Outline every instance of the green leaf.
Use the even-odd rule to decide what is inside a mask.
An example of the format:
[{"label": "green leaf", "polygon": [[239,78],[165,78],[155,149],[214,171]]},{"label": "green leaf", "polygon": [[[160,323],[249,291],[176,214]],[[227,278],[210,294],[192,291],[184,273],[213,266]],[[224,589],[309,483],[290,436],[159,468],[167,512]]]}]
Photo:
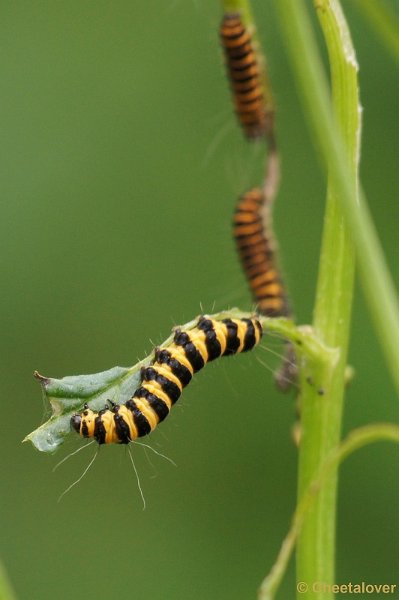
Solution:
[{"label": "green leaf", "polygon": [[99,373],[89,375],[67,376],[61,379],[47,378],[36,372],[34,374],[41,384],[44,394],[51,406],[53,413],[48,421],[27,436],[23,441],[30,441],[39,450],[45,452],[54,452],[63,441],[66,435],[71,431],[70,424],[70,419],[73,414],[82,410],[85,403],[89,402],[92,410],[100,410],[105,406],[107,399],[119,403],[124,403],[130,398],[140,382],[140,368],[151,361],[152,355],[130,368],[122,367],[115,367]]}]

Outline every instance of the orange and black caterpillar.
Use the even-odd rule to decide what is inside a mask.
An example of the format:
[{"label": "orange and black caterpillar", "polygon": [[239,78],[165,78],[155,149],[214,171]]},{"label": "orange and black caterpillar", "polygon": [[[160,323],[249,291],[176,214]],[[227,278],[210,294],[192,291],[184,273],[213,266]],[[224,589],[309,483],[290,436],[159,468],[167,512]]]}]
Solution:
[{"label": "orange and black caterpillar", "polygon": [[271,204],[266,201],[264,193],[261,188],[255,188],[242,196],[237,204],[234,220],[234,235],[244,271],[250,285],[253,297],[257,304],[258,313],[271,317],[289,316],[291,312],[283,283],[279,271],[276,253],[276,244],[271,225]]},{"label": "orange and black caterpillar", "polygon": [[235,109],[245,133],[248,138],[260,138],[272,130],[273,109],[268,106],[263,88],[264,79],[250,34],[244,26],[238,13],[226,13],[223,18],[220,30],[221,41],[224,49],[226,64],[233,92]]},{"label": "orange and black caterpillar", "polygon": [[195,328],[188,330],[176,329],[172,344],[164,348],[156,348],[154,358],[150,366],[141,368],[141,384],[128,401],[120,405],[113,403],[98,412],[93,411],[86,404],[82,412],[74,414],[71,418],[71,427],[83,437],[96,439],[99,444],[119,443],[126,444],[153,431],[159,423],[167,417],[172,407],[181,395],[183,389],[190,381],[194,373],[203,368],[206,363],[217,358],[250,350],[259,342],[262,335],[261,323],[255,318],[229,318],[219,321],[201,315]]}]

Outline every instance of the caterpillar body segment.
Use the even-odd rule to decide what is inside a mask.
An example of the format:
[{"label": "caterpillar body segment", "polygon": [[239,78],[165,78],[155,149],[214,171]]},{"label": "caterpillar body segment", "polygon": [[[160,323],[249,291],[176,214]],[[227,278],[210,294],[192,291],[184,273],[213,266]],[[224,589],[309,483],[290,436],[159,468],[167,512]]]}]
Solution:
[{"label": "caterpillar body segment", "polygon": [[266,201],[262,189],[255,188],[242,196],[237,204],[233,227],[237,248],[245,274],[248,280],[259,313],[270,317],[289,316],[291,312],[285,288],[279,270],[277,258],[277,248],[272,228],[271,203]]},{"label": "caterpillar body segment", "polygon": [[219,321],[202,315],[194,328],[188,330],[176,329],[172,343],[166,347],[157,348],[152,363],[141,370],[141,383],[129,400],[123,404],[112,403],[96,413],[85,404],[84,410],[71,416],[71,427],[83,437],[94,438],[100,444],[120,443],[125,444],[151,433],[168,415],[172,407],[179,398],[184,387],[190,382],[193,375],[204,367],[206,363],[217,358],[251,350],[261,340],[262,330],[260,322],[255,318],[229,318]]},{"label": "caterpillar body segment", "polygon": [[250,34],[243,24],[240,15],[236,13],[226,13],[223,18],[220,29],[221,42],[224,50],[226,65],[233,94],[233,101],[238,118],[248,138],[259,138],[270,133],[273,127],[273,117],[274,111],[265,95],[265,77],[255,50],[253,41]]}]

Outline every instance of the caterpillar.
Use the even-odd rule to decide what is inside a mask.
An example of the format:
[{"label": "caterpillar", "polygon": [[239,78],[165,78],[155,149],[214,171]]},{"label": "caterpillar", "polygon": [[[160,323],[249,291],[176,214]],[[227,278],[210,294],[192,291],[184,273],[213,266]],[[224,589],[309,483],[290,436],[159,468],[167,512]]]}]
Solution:
[{"label": "caterpillar", "polygon": [[165,419],[180,396],[184,387],[188,385],[194,373],[203,368],[206,363],[217,358],[250,350],[261,340],[262,328],[258,318],[229,318],[219,321],[202,315],[193,329],[188,330],[176,329],[172,344],[166,347],[155,348],[153,362],[141,370],[141,382],[131,398],[124,404],[109,403],[104,409],[97,412],[85,405],[83,411],[74,414],[71,418],[71,427],[84,438],[94,438],[100,444],[120,443],[125,444],[150,433]]},{"label": "caterpillar", "polygon": [[220,29],[220,35],[225,57],[228,74],[230,79],[236,113],[247,137],[252,138],[262,137],[272,129],[273,111],[266,99],[264,91],[265,75],[261,71],[261,67],[254,49],[254,44],[248,31],[244,26],[238,13],[226,13],[223,18]]},{"label": "caterpillar", "polygon": [[[271,212],[272,202],[267,199],[264,191],[258,187],[242,195],[237,205],[234,220],[234,235],[238,251],[244,271],[249,283],[259,313],[271,317],[277,317],[281,316],[290,317],[292,313],[283,281],[280,274],[277,258],[277,247],[272,228],[272,216]],[[278,388],[282,391],[288,391],[297,378],[298,370],[295,348],[287,341],[284,357],[281,365],[275,373],[275,381]]]},{"label": "caterpillar", "polygon": [[280,275],[276,257],[277,250],[271,223],[271,204],[266,201],[264,193],[261,188],[255,188],[242,196],[237,205],[234,218],[234,235],[241,262],[252,292],[253,297],[257,304],[257,312],[270,317],[287,316],[291,313],[283,282]]}]

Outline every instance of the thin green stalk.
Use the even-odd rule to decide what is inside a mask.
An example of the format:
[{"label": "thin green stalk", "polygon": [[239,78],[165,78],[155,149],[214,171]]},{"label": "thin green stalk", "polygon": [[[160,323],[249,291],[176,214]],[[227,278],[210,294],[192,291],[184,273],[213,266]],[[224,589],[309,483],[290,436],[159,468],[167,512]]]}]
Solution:
[{"label": "thin green stalk", "polygon": [[277,592],[287,567],[297,539],[308,511],[331,473],[351,454],[365,446],[380,441],[388,441],[399,443],[399,426],[388,423],[377,423],[359,428],[351,432],[339,446],[333,450],[322,466],[318,477],[309,485],[295,511],[290,529],[282,544],[278,557],[270,572],[261,585],[258,596],[258,600],[273,600]]},{"label": "thin green stalk", "polygon": [[1,561],[0,564],[0,600],[16,600],[16,596],[10,582],[5,569]]},{"label": "thin green stalk", "polygon": [[382,0],[358,0],[352,4],[361,12],[372,28],[377,34],[390,52],[394,59],[399,63],[399,19],[390,7]]},{"label": "thin green stalk", "polygon": [[385,355],[390,373],[399,394],[399,306],[395,288],[363,194],[359,190],[359,202],[354,202],[351,171],[346,159],[347,152],[332,112],[326,79],[308,14],[303,0],[276,0],[274,5],[279,15],[282,29],[304,104],[306,114],[317,141],[320,152],[329,168],[331,177],[333,178],[340,203],[351,233],[356,252],[361,281],[375,329]]}]

